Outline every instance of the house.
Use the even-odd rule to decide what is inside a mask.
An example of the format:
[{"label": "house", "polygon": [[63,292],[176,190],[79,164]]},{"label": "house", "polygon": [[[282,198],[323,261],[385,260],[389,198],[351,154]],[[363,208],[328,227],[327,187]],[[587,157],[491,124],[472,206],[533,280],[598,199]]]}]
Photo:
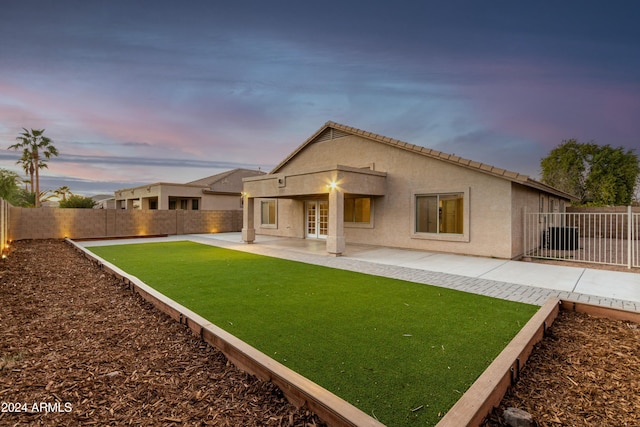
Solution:
[{"label": "house", "polygon": [[242,178],[264,175],[263,171],[238,168],[183,184],[162,182],[131,188],[123,189],[115,191],[115,209],[130,209],[187,210],[237,210],[242,209]]},{"label": "house", "polygon": [[94,209],[115,209],[115,199],[113,195],[107,194],[98,194],[100,195],[95,195],[90,198],[95,202]]},{"label": "house", "polygon": [[256,234],[313,239],[326,239],[327,252],[334,255],[343,254],[347,243],[373,245],[510,259],[523,255],[523,211],[564,211],[572,196],[518,173],[480,163],[332,122],[328,122],[268,173],[244,179],[243,241],[253,243]]}]

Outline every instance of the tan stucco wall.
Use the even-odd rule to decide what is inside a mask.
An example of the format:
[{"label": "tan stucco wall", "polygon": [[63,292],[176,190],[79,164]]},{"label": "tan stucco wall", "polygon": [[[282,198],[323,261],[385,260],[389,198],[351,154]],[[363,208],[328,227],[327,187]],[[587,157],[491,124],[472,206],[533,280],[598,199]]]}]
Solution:
[{"label": "tan stucco wall", "polygon": [[[511,231],[512,223],[511,182],[460,166],[451,164],[357,136],[356,135],[310,144],[279,170],[277,174],[286,175],[328,167],[338,164],[355,167],[366,167],[372,165],[375,171],[386,172],[386,195],[374,198],[373,228],[356,228],[345,225],[345,234],[347,242],[476,255],[511,258]],[[441,193],[445,192],[465,192],[468,206],[468,231],[466,236],[431,236],[427,238],[418,238],[413,235],[413,205],[416,193]],[[260,228],[260,204],[256,201],[255,225],[257,234],[274,234],[302,236],[304,232],[304,211],[301,202],[293,204],[296,208],[282,208],[284,200],[279,200],[278,229],[266,231]]]},{"label": "tan stucco wall", "polygon": [[[512,218],[512,251],[511,258],[516,258],[522,255],[524,251],[524,234],[525,230],[524,221],[524,211],[532,213],[538,212],[540,200],[540,192],[524,186],[516,184],[512,184],[512,209],[513,213]],[[531,242],[534,246],[537,242]]]},{"label": "tan stucco wall", "polygon": [[224,211],[187,211],[183,210],[163,211],[158,210],[76,209],[41,208],[24,208],[10,207],[9,212],[9,238],[13,240],[57,238],[96,238],[145,235],[168,234],[172,235],[179,234],[223,232],[238,232],[242,226],[242,210]]},{"label": "tan stucco wall", "polygon": [[541,234],[548,226],[554,224],[547,224],[544,217],[542,222],[538,221],[532,221],[529,217],[525,226],[525,209],[528,214],[543,213],[560,213],[565,211],[569,204],[569,201],[525,186],[513,183],[513,188],[512,209],[513,213],[512,220],[512,258],[519,258],[525,253],[524,242],[524,233],[528,233],[528,250],[532,249],[540,244],[540,238]]},{"label": "tan stucco wall", "polygon": [[304,229],[304,201],[292,199],[276,199],[278,218],[276,227],[264,226],[260,225],[261,219],[261,201],[265,199],[256,199],[254,207],[255,211],[254,216],[256,219],[255,228],[257,234],[273,236],[305,238]]},{"label": "tan stucco wall", "polygon": [[158,202],[158,209],[165,210],[169,208],[169,199],[177,198],[176,207],[177,211],[181,209],[180,200],[187,200],[187,210],[192,210],[191,199],[199,199],[198,210],[229,210],[242,209],[241,200],[240,195],[210,194],[205,193],[202,191],[210,189],[205,186],[197,185],[163,183],[123,190],[116,192],[116,202],[126,207],[125,200],[140,200],[141,210],[149,209],[149,201],[156,198]]},{"label": "tan stucco wall", "polygon": [[242,201],[241,196],[237,195],[214,195],[202,194],[201,205],[200,210],[231,210],[242,209]]}]

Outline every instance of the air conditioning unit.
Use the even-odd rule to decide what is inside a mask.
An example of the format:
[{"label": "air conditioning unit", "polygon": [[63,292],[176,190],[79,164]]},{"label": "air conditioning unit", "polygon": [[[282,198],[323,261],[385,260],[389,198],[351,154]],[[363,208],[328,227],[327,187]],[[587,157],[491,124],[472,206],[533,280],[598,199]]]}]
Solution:
[{"label": "air conditioning unit", "polygon": [[547,231],[546,240],[546,248],[554,250],[577,250],[579,247],[579,232],[578,227],[565,227],[549,227]]}]

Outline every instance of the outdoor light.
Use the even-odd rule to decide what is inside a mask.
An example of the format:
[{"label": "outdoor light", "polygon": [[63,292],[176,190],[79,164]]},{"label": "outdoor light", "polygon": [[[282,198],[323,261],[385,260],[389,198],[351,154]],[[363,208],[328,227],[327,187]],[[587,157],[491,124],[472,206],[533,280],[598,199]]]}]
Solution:
[{"label": "outdoor light", "polygon": [[337,183],[335,181],[331,181],[329,185],[330,189],[332,189],[332,190],[336,188],[337,187]]}]

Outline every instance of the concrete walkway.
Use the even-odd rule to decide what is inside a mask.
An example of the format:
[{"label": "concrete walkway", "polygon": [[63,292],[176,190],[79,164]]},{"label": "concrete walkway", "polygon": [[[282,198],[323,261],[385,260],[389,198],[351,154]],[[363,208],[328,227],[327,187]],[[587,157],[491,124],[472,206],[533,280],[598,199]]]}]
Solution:
[{"label": "concrete walkway", "polygon": [[205,244],[319,265],[427,284],[509,300],[541,305],[550,297],[611,307],[640,312],[640,273],[552,265],[537,263],[446,254],[349,244],[342,257],[331,257],[326,252],[325,241],[257,236],[254,244],[246,244],[242,242],[240,233],[222,233],[173,236],[163,238],[149,238],[79,242],[84,246],[140,243],[152,241],[179,241],[188,240]]}]

